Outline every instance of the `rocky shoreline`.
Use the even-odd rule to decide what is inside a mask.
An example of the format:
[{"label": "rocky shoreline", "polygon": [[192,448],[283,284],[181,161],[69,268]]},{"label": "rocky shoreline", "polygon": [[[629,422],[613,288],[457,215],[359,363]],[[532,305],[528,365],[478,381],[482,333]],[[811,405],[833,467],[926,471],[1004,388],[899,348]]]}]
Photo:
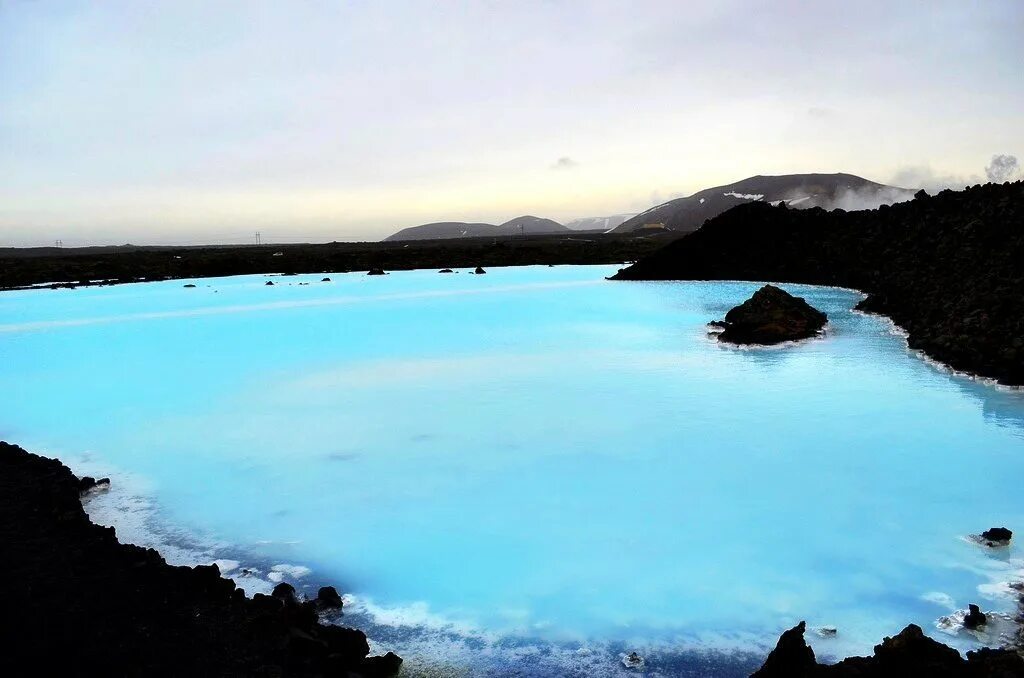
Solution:
[{"label": "rocky shoreline", "polygon": [[644,258],[612,277],[618,280],[741,280],[787,282],[855,288],[868,294],[857,309],[886,315],[907,332],[909,346],[959,371],[990,378],[1007,385],[1024,386],[1024,232],[1024,182],[972,186],[958,192],[946,190],[933,197],[921,191],[913,201],[857,212],[794,209],[757,202],[742,205],[706,222],[701,229]]},{"label": "rocky shoreline", "polygon": [[250,600],[231,580],[222,577],[216,565],[189,567],[169,566],[156,551],[119,543],[113,530],[92,523],[82,507],[81,492],[87,486],[59,461],[34,455],[14,445],[0,441],[0,536],[7,570],[5,599],[0,614],[0,635],[5,641],[0,660],[1,675],[124,676],[344,676],[373,678],[396,675],[402,661],[394,654],[370,658],[367,639],[362,631],[320,623],[319,611],[341,603],[336,591],[325,586],[315,601],[299,601],[289,584],[280,584],[270,596],[255,594]]}]

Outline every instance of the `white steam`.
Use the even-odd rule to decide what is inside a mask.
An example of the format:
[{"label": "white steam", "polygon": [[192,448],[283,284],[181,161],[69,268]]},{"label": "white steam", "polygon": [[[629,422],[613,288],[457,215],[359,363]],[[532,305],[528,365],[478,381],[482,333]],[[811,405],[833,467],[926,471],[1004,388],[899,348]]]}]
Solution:
[{"label": "white steam", "polygon": [[990,182],[1001,183],[1008,181],[1018,174],[1020,167],[1017,157],[1009,154],[999,154],[993,156],[991,162],[985,169],[986,176]]}]

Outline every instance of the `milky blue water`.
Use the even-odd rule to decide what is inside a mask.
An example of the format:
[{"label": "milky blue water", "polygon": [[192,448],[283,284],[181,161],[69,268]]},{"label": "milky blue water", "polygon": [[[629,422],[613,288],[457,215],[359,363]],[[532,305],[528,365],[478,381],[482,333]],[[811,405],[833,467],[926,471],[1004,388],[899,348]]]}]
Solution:
[{"label": "milky blue water", "polygon": [[208,279],[187,290],[178,282],[0,293],[0,437],[71,462],[143,482],[161,521],[216,540],[244,562],[308,566],[310,581],[335,583],[353,596],[349,618],[369,627],[379,650],[398,649],[420,665],[448,663],[499,673],[512,665],[551,672],[615,673],[617,651],[642,649],[652,673],[739,674],[754,660],[740,652],[771,647],[780,631],[800,620],[838,628],[835,639],[807,635],[819,656],[861,653],[910,622],[963,649],[999,640],[936,627],[936,621],[971,602],[1005,613],[1014,607],[1004,585],[1020,567],[1016,548],[988,553],[963,537],[998,524],[1024,531],[1024,396],[948,374],[912,354],[884,319],[852,313],[860,294],[843,290],[784,285],[830,315],[826,338],[782,348],[741,350],[710,341],[705,326],[758,289],[754,283],[634,283],[605,281],[613,267],[492,268],[485,276],[414,271],[373,278],[360,274]]}]

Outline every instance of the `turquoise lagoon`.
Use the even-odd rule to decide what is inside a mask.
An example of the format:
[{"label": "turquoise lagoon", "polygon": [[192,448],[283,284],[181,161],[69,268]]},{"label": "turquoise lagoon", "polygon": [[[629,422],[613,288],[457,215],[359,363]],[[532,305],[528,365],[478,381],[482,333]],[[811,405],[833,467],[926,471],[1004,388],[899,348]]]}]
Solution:
[{"label": "turquoise lagoon", "polygon": [[887,320],[851,311],[862,295],[849,290],[783,285],[830,315],[826,337],[774,349],[731,349],[708,338],[706,326],[759,287],[747,282],[628,283],[604,280],[615,268],[591,267],[492,268],[487,275],[409,271],[376,278],[360,274],[238,277],[167,282],[0,293],[0,437],[65,461],[77,472],[110,474],[114,489],[89,502],[94,520],[116,525],[123,540],[159,546],[173,562],[221,562],[223,570],[252,592],[283,578],[298,584],[333,583],[350,595],[344,622],[366,628],[377,650],[403,653],[409,669],[496,675],[615,675],[622,652],[640,650],[652,675],[741,675],[757,664],[782,630],[801,620],[839,630],[834,638],[807,636],[819,657],[869,653],[873,644],[911,622],[962,650],[999,640],[1008,623],[979,638],[957,627],[956,612],[971,603],[1009,614],[1014,604],[1008,586],[1021,567],[1017,548],[986,552],[965,537],[997,524],[1024,531],[1024,395],[949,373],[916,356]]}]

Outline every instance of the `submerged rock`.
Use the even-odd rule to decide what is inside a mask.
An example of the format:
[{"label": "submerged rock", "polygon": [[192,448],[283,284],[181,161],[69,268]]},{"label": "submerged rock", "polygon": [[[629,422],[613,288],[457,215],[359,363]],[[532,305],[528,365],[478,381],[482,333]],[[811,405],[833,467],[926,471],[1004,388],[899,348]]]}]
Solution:
[{"label": "submerged rock", "polygon": [[634,651],[623,657],[622,662],[625,667],[639,670],[643,668],[645,664],[644,659],[636,652]]},{"label": "submerged rock", "polygon": [[773,285],[765,285],[746,301],[730,310],[723,321],[716,321],[713,326],[723,328],[718,340],[732,343],[766,345],[809,338],[817,335],[827,322],[826,314],[813,308],[802,298],[793,296]]}]

